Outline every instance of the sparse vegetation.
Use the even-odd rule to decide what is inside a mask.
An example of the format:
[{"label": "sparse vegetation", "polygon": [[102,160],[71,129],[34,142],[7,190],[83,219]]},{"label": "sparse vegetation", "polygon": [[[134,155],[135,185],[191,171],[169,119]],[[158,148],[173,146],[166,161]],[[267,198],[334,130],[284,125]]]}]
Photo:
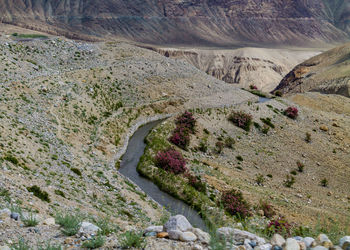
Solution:
[{"label": "sparse vegetation", "polygon": [[34,186],[28,187],[27,188],[28,191],[33,193],[34,195],[35,196],[42,200],[43,201],[50,202],[49,194],[45,191],[43,191],[36,185],[32,185]]},{"label": "sparse vegetation", "polygon": [[103,236],[99,235],[96,236],[89,240],[85,241],[82,245],[83,248],[94,249],[99,248],[103,246],[105,242],[105,238]]},{"label": "sparse vegetation", "polygon": [[324,187],[328,187],[328,179],[324,178],[320,181],[321,186]]},{"label": "sparse vegetation", "polygon": [[259,185],[263,185],[265,181],[265,177],[261,174],[257,174],[256,177],[256,183]]},{"label": "sparse vegetation", "polygon": [[295,181],[295,177],[290,175],[287,175],[286,178],[285,182],[284,180],[284,185],[289,188],[290,188],[294,185]]},{"label": "sparse vegetation", "polygon": [[56,223],[60,225],[61,226],[61,230],[64,235],[71,236],[77,234],[79,230],[82,220],[82,219],[81,215],[75,214],[66,214],[58,213],[55,218],[56,219]]},{"label": "sparse vegetation", "polygon": [[120,235],[119,240],[120,244],[122,248],[132,248],[130,247],[137,248],[144,248],[146,245],[145,239],[142,237],[142,233],[140,233],[132,231],[128,231]]}]

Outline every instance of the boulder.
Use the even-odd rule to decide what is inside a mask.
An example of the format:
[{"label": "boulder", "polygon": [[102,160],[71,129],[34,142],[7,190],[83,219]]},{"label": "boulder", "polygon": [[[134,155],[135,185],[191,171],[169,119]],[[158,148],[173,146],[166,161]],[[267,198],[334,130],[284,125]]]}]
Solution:
[{"label": "boulder", "polygon": [[193,250],[203,250],[203,247],[197,244],[195,244],[192,249]]},{"label": "boulder", "polygon": [[313,242],[315,242],[314,238],[309,237],[305,237],[304,239],[303,237],[303,241],[308,249],[309,248],[311,247]]},{"label": "boulder", "polygon": [[144,233],[154,232],[159,233],[163,231],[163,226],[150,226],[144,230]]},{"label": "boulder", "polygon": [[257,242],[257,245],[262,245],[266,243],[265,239],[262,238],[252,233],[245,231],[237,229],[233,229],[229,227],[222,227],[224,228],[219,228],[217,231],[217,233],[219,237],[223,237],[228,239],[232,239],[235,241],[243,244],[246,238],[247,239]]},{"label": "boulder", "polygon": [[350,246],[350,236],[344,236],[346,237],[342,237],[339,241],[339,246],[344,249],[345,249],[344,246],[344,244],[349,243],[346,245]]},{"label": "boulder", "polygon": [[164,231],[168,232],[174,230],[179,230],[183,232],[189,231],[192,229],[192,225],[188,222],[187,218],[182,215],[175,215],[177,216],[173,216],[164,224],[163,229]]},{"label": "boulder", "polygon": [[210,240],[210,235],[207,233],[198,228],[193,228],[192,231],[197,237],[199,242],[206,244],[209,244]]},{"label": "boulder", "polygon": [[11,248],[9,246],[5,245],[1,246],[0,245],[0,250],[11,250]]},{"label": "boulder", "polygon": [[330,240],[327,235],[323,234],[320,234],[316,239],[316,241],[317,245],[324,246],[324,247],[329,248],[333,246],[333,244]]},{"label": "boulder", "polygon": [[96,235],[101,229],[97,226],[89,222],[82,222],[81,226],[79,230],[79,234],[84,235],[84,234],[87,235]]},{"label": "boulder", "polygon": [[195,241],[197,240],[197,236],[194,233],[190,232],[185,232],[181,234],[179,239],[184,242],[190,242]]},{"label": "boulder", "polygon": [[175,240],[179,240],[181,235],[184,233],[178,230],[172,230],[168,232],[169,236],[170,239]]},{"label": "boulder", "polygon": [[283,247],[284,250],[300,250],[300,245],[299,247],[298,241],[292,238],[288,238],[285,243]]},{"label": "boulder", "polygon": [[282,247],[285,242],[286,242],[284,238],[279,234],[274,234],[272,238],[271,239],[270,243],[273,245],[276,245]]}]

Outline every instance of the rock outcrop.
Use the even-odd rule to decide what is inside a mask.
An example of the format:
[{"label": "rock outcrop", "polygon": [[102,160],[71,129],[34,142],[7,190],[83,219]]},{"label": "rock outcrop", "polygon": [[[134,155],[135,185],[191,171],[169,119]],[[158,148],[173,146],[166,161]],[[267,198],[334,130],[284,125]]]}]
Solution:
[{"label": "rock outcrop", "polygon": [[300,64],[287,74],[273,92],[275,93],[278,91],[284,94],[295,93],[301,93],[309,91],[315,91],[330,94],[337,94],[350,97],[350,77],[349,73],[350,67],[350,43],[348,43],[314,57]]}]

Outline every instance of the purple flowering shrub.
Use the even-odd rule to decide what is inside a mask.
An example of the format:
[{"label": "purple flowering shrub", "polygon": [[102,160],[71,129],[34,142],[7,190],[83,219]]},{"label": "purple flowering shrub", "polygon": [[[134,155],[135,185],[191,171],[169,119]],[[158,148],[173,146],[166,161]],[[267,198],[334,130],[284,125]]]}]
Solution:
[{"label": "purple flowering shrub", "polygon": [[190,112],[187,111],[176,119],[176,127],[173,132],[171,137],[169,139],[170,142],[179,147],[185,150],[186,150],[189,145],[190,141],[190,133],[194,133],[195,131],[195,125],[196,121],[193,116]]},{"label": "purple flowering shrub", "polygon": [[156,166],[172,173],[177,174],[183,173],[187,170],[186,165],[186,161],[183,157],[181,153],[173,149],[170,148],[166,150],[160,151],[156,154],[155,161]]},{"label": "purple flowering shrub", "polygon": [[258,208],[262,210],[264,212],[264,216],[271,219],[272,217],[276,215],[276,213],[273,208],[268,202],[264,201],[260,201],[259,207]]},{"label": "purple flowering shrub", "polygon": [[279,218],[275,220],[271,220],[266,229],[267,229],[268,234],[272,236],[273,234],[278,233],[284,236],[290,236],[292,227],[286,220],[285,218],[281,217],[279,217]]},{"label": "purple flowering shrub", "polygon": [[177,126],[173,132],[172,136],[169,139],[170,142],[179,147],[185,150],[186,150],[190,142],[190,139],[189,132],[188,128],[180,126]]},{"label": "purple flowering shrub", "polygon": [[246,113],[242,111],[233,111],[229,117],[228,119],[234,124],[239,127],[247,131],[249,131],[252,123],[252,117],[251,115]]},{"label": "purple flowering shrub", "polygon": [[252,84],[253,85],[251,85],[248,87],[252,90],[257,90],[258,89],[257,86]]},{"label": "purple flowering shrub", "polygon": [[192,133],[196,132],[195,131],[195,129],[196,121],[191,112],[185,111],[182,115],[177,118],[176,123],[177,127],[182,127],[186,128]]},{"label": "purple flowering shrub", "polygon": [[222,194],[221,199],[222,204],[226,211],[232,215],[236,216],[243,219],[251,215],[250,210],[250,206],[247,201],[243,198],[243,196],[241,192],[236,190],[229,190],[231,191],[227,191]]},{"label": "purple flowering shrub", "polygon": [[186,173],[185,176],[187,177],[188,181],[189,184],[193,187],[200,192],[206,192],[206,185],[199,176],[194,176],[194,175],[190,173]]},{"label": "purple flowering shrub", "polygon": [[292,119],[296,119],[298,115],[298,109],[295,107],[288,107],[284,112],[285,115]]}]

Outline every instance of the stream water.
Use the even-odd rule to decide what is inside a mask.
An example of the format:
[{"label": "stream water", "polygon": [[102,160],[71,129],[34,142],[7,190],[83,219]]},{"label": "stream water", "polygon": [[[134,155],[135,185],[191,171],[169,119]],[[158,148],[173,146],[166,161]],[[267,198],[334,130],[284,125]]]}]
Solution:
[{"label": "stream water", "polygon": [[154,121],[156,122],[151,122],[139,128],[130,139],[126,152],[122,158],[120,166],[119,172],[130,179],[136,184],[146,193],[161,205],[165,207],[172,215],[181,214],[185,216],[193,226],[206,230],[207,228],[203,220],[196,211],[182,201],[177,199],[162,191],[155,184],[149,180],[140,176],[137,171],[136,168],[141,157],[144,153],[146,146],[144,142],[145,138],[154,127],[162,121]]}]

